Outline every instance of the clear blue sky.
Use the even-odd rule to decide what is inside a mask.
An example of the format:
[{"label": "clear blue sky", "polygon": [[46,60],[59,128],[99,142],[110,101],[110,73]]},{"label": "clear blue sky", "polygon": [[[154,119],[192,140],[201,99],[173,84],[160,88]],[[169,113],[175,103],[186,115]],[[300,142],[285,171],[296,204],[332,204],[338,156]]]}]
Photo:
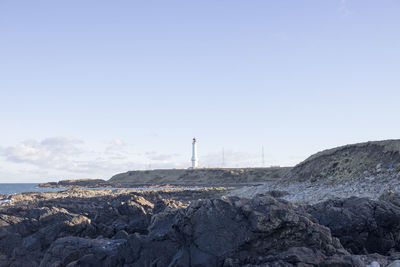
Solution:
[{"label": "clear blue sky", "polygon": [[286,0],[172,1],[15,1],[1,0],[0,9],[0,182],[32,182],[84,177],[107,178],[116,173],[132,169],[190,167],[191,140],[195,135],[199,141],[200,166],[217,166],[221,164],[221,149],[225,148],[226,166],[231,167],[259,166],[261,162],[261,145],[265,148],[266,165],[294,165],[317,151],[340,145],[371,140],[399,138],[400,128],[400,2],[393,0],[320,0],[290,1]]}]

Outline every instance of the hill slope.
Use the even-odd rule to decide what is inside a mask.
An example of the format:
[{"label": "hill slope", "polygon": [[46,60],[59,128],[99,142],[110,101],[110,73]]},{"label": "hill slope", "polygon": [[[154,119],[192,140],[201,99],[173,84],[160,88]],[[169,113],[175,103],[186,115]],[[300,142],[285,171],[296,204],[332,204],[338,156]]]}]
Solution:
[{"label": "hill slope", "polygon": [[145,170],[147,171],[131,171],[124,173],[118,174],[112,177],[108,182],[123,184],[151,184],[180,183],[184,184],[199,183],[206,184],[210,183],[214,184],[227,183],[242,183],[259,182],[271,180],[276,180],[282,178],[287,175],[288,171],[292,168],[286,167],[278,167],[274,168],[236,168],[232,169],[224,168],[185,169]]},{"label": "hill slope", "polygon": [[396,174],[400,169],[400,140],[385,140],[348,145],[327,150],[314,154],[304,161],[294,167],[289,174],[287,178],[298,181],[304,181],[309,180],[314,181],[322,179],[328,179],[336,181],[342,181],[361,177],[374,176],[378,174]]},{"label": "hill slope", "polygon": [[400,192],[400,140],[386,140],[348,145],[326,150],[315,154],[291,169],[287,176],[280,180],[267,182],[262,185],[258,186],[245,187],[234,190],[229,194],[244,197],[252,197],[260,193],[265,193],[271,191],[283,191],[283,198],[292,202],[313,204],[330,199],[341,198],[346,198],[354,196],[359,197],[366,197],[372,199],[378,199],[384,192],[389,193]]}]

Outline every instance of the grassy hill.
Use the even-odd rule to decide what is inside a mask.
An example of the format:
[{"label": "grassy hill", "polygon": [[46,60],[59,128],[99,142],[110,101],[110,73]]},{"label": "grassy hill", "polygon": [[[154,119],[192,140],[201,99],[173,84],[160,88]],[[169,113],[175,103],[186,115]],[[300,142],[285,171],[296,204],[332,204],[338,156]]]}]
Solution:
[{"label": "grassy hill", "polygon": [[210,168],[188,169],[172,169],[156,170],[134,171],[118,174],[112,177],[108,182],[123,184],[158,184],[173,183],[190,184],[194,183],[203,184],[242,183],[259,182],[271,180],[276,180],[282,178],[287,175],[291,168],[287,167],[274,167],[272,168]]},{"label": "grassy hill", "polygon": [[380,174],[397,174],[400,170],[400,140],[387,140],[383,141],[368,142],[343,146],[327,150],[314,154],[304,161],[294,167],[290,172],[286,178],[299,181],[304,181],[309,180],[314,181],[324,179],[331,179],[337,181],[343,181],[355,178],[372,176]]}]

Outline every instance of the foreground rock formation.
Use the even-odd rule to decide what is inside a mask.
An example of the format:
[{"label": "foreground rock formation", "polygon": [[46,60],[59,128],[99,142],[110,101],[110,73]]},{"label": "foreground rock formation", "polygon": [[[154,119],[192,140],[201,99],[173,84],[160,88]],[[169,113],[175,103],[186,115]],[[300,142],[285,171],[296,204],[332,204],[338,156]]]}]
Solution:
[{"label": "foreground rock formation", "polygon": [[308,207],[307,210],[311,215],[317,219],[319,223],[330,228],[333,235],[339,238],[343,246],[350,252],[356,254],[365,254],[378,253],[386,256],[392,252],[400,251],[400,207],[385,201],[376,201],[363,198],[352,197],[347,199],[337,200],[330,200]]},{"label": "foreground rock formation", "polygon": [[[220,192],[184,191],[156,192],[138,192],[126,190],[113,191],[97,190],[70,190],[65,192],[51,193],[35,193],[14,195],[11,202],[0,205],[0,266],[199,266],[364,266],[374,260],[384,265],[400,258],[396,256],[399,251],[398,222],[400,208],[394,204],[398,200],[396,195],[382,196],[387,200],[375,201],[353,198],[342,202],[322,203],[312,206],[298,206],[278,198],[279,192],[255,196],[251,199],[235,197],[219,197]],[[361,208],[357,208],[356,203],[361,203]],[[383,250],[381,244],[387,244]]]}]

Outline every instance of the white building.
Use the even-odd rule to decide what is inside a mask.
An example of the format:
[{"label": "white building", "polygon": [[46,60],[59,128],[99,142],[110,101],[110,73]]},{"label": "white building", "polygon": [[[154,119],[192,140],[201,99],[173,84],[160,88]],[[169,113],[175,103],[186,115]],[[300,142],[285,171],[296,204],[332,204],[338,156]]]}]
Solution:
[{"label": "white building", "polygon": [[192,168],[196,168],[198,167],[198,163],[197,148],[197,143],[196,138],[193,138],[192,149],[192,160],[191,158],[192,164]]}]

